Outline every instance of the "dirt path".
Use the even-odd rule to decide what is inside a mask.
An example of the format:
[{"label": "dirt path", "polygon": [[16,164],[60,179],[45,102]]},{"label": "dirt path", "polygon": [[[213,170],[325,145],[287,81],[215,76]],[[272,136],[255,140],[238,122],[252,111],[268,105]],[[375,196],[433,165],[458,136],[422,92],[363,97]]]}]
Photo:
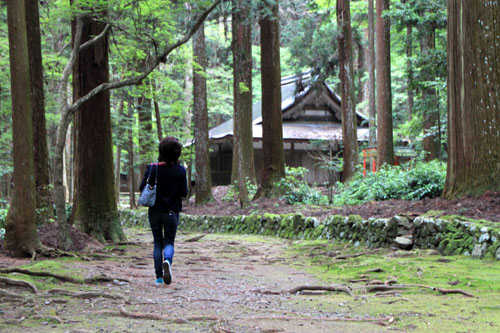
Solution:
[{"label": "dirt path", "polygon": [[[368,321],[374,319],[367,316],[360,318],[350,313],[350,307],[355,301],[348,295],[332,293],[325,295],[290,295],[284,291],[300,285],[319,284],[314,278],[301,270],[301,263],[285,253],[288,241],[239,236],[208,235],[197,242],[185,242],[194,235],[180,234],[177,240],[173,269],[173,283],[168,287],[154,285],[151,236],[146,229],[127,230],[129,239],[133,244],[109,250],[114,260],[70,261],[64,265],[66,269],[80,271],[85,277],[100,274],[127,279],[130,283],[117,281],[78,289],[73,285],[65,284],[58,287],[75,291],[94,290],[124,297],[120,300],[102,297],[83,299],[57,295],[26,298],[22,301],[9,301],[0,307],[0,315],[7,325],[0,325],[0,330],[7,332],[39,332],[42,325],[42,330],[57,332],[174,332],[182,331],[213,332],[339,332],[383,331],[387,329]],[[344,306],[344,312],[329,310],[328,306],[321,304],[326,298]],[[146,319],[152,314],[167,320]],[[142,319],[129,318],[142,313]]]}]

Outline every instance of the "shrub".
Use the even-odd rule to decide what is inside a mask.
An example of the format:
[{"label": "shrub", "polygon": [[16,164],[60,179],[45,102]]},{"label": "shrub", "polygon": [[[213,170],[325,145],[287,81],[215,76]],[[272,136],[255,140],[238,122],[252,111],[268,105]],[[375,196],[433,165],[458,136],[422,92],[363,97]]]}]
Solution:
[{"label": "shrub", "polygon": [[327,203],[327,197],[323,195],[318,191],[309,187],[309,186],[305,180],[305,176],[308,171],[305,167],[290,167],[286,166],[286,176],[275,184],[284,194],[281,198],[288,204],[310,204],[315,205]]},{"label": "shrub", "polygon": [[[235,181],[234,183],[230,185],[228,190],[222,199],[224,201],[233,201],[238,199],[239,191],[238,185]],[[246,181],[247,190],[249,195],[249,198],[253,198],[253,197],[257,191],[258,187],[255,183],[254,185],[248,177]]]},{"label": "shrub", "polygon": [[363,177],[362,173],[357,173],[347,185],[338,183],[338,189],[339,193],[334,197],[334,205],[357,204],[375,200],[379,201],[393,199],[420,200],[426,197],[431,198],[439,196],[443,189],[446,173],[446,164],[438,161],[428,162],[418,162],[412,169],[406,170],[402,167],[398,166],[388,166],[384,167],[376,173],[370,173]]}]

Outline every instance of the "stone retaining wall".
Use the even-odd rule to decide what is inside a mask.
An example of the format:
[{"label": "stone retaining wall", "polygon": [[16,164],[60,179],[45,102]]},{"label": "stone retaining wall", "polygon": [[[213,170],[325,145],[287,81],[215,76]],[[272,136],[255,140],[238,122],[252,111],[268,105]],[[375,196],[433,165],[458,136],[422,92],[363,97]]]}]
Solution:
[{"label": "stone retaining wall", "polygon": [[[479,258],[495,258],[500,261],[500,225],[485,221],[470,222],[461,220],[460,217],[444,219],[424,217],[409,218],[404,216],[397,216],[390,218],[372,218],[365,220],[358,216],[351,215],[347,217],[335,215],[327,218],[323,221],[313,217],[305,217],[299,214],[276,215],[272,214],[227,217],[213,216],[193,216],[181,214],[180,228],[184,230],[204,232],[239,233],[275,236],[290,239],[320,239],[348,241],[356,245],[363,244],[369,247],[380,247],[397,246],[404,249],[418,248],[435,249],[445,255],[469,255]],[[124,210],[119,213],[123,225],[132,226],[139,225],[148,226],[147,212]]]}]

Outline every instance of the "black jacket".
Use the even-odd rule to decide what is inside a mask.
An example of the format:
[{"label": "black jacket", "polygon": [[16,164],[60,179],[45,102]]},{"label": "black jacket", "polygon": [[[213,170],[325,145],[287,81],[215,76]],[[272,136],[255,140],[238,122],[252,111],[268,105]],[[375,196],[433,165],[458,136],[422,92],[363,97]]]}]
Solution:
[{"label": "black jacket", "polygon": [[149,208],[150,211],[154,211],[168,213],[171,211],[178,214],[182,209],[182,197],[187,196],[187,189],[186,170],[181,164],[167,164],[163,162],[159,163],[151,163],[147,168],[140,186],[141,193],[146,185],[147,179],[151,172],[148,184],[154,184],[155,182],[156,173],[158,173],[157,183],[156,198],[155,205]]}]

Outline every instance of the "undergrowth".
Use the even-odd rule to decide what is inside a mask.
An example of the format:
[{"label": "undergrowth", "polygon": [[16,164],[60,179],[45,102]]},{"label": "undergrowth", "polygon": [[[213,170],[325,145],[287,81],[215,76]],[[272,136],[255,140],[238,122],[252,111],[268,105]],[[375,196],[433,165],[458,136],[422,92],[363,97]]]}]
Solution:
[{"label": "undergrowth", "polygon": [[426,162],[418,162],[415,166],[410,169],[406,169],[405,166],[385,166],[375,173],[369,173],[365,176],[361,173],[357,173],[348,184],[337,183],[338,194],[334,198],[334,205],[350,205],[359,204],[371,201],[378,201],[394,199],[413,200],[420,200],[424,198],[434,198],[440,196],[443,189],[446,175],[446,164],[438,161]]}]

